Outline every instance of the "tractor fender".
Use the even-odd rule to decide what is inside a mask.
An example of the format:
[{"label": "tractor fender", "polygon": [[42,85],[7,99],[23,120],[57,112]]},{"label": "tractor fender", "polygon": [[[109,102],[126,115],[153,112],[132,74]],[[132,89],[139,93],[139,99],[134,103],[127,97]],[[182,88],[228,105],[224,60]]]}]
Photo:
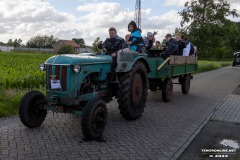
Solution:
[{"label": "tractor fender", "polygon": [[138,61],[140,61],[144,63],[146,67],[148,73],[151,71],[149,65],[149,64],[145,57],[137,57],[132,61],[122,61],[118,62],[117,69],[116,68],[116,73],[122,73],[131,71],[132,68],[134,64]]}]

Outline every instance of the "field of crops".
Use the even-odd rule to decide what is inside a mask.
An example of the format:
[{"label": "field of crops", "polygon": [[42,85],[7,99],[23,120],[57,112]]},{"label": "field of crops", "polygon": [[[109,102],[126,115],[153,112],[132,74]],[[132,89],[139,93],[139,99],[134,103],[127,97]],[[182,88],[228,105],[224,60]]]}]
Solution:
[{"label": "field of crops", "polygon": [[52,54],[48,54],[28,53],[24,53],[4,52],[0,52],[0,86],[4,88],[9,88],[26,89],[37,88],[44,85],[44,80],[45,72],[39,70],[39,64],[47,59],[52,56],[54,55]]},{"label": "field of crops", "polygon": [[[54,55],[52,54],[48,54],[30,53],[26,53],[4,52],[0,52],[0,87],[6,88],[27,89],[38,88],[42,86],[44,86],[44,77],[45,72],[39,70],[39,66],[40,62],[43,62],[50,57]],[[231,64],[231,62],[226,62],[206,61],[198,61],[199,63],[198,72],[200,72],[217,69]]]}]

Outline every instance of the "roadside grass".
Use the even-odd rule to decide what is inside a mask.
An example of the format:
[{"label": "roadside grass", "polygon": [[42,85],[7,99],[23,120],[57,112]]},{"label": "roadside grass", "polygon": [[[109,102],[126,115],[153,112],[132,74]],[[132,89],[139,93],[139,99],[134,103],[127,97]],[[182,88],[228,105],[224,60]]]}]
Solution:
[{"label": "roadside grass", "polygon": [[[5,89],[7,88],[4,88],[0,89],[0,118],[3,117],[7,117],[12,116],[18,114],[18,108],[22,98],[27,92],[31,90],[31,89],[17,89],[11,88]],[[223,61],[217,62],[219,61],[213,61],[199,60],[198,63],[198,69],[197,73],[202,72],[218,69],[222,67],[228,66],[231,65],[231,62]],[[38,90],[45,94],[45,87],[43,86],[39,88],[33,88],[32,90]]]},{"label": "roadside grass", "polygon": [[[18,110],[21,100],[25,94],[29,91],[31,90],[29,89],[5,89],[1,88],[0,91],[0,118],[3,117],[7,117],[12,116],[18,114]],[[38,90],[42,92],[43,93],[45,93],[45,88],[43,87],[39,87],[41,88],[36,88],[32,90]]]},{"label": "roadside grass", "polygon": [[209,71],[218,69],[224,67],[229,66],[233,63],[229,61],[211,61],[203,60],[199,60],[198,63],[198,68],[197,73]]}]

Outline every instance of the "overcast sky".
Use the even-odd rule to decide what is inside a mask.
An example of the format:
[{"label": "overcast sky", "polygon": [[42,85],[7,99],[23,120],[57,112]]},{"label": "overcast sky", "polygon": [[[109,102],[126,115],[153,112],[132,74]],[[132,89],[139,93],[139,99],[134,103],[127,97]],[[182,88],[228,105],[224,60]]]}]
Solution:
[{"label": "overcast sky", "polygon": [[[53,35],[58,38],[70,40],[73,38],[84,38],[87,44],[91,45],[95,38],[100,37],[103,41],[108,35],[108,27],[115,27],[118,31],[118,35],[123,37],[128,33],[127,26],[130,21],[134,19],[135,0],[0,0],[0,41],[6,42],[11,39],[21,38],[25,44],[31,37],[39,35]],[[157,39],[161,41],[166,33],[173,33],[176,27],[180,26],[181,18],[177,12],[181,11],[186,0],[142,0],[142,23],[143,37],[149,31],[158,31]],[[240,12],[240,0],[229,0],[232,6]],[[239,21],[239,19],[234,19],[235,21]]]}]

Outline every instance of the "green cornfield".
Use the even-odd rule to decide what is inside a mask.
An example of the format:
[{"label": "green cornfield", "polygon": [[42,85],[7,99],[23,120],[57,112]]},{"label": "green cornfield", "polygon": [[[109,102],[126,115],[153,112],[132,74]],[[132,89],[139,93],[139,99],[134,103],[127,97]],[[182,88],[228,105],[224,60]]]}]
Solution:
[{"label": "green cornfield", "polygon": [[[0,87],[8,89],[27,89],[40,88],[44,86],[45,86],[45,72],[39,70],[39,64],[42,62],[46,61],[49,57],[54,56],[54,54],[50,54],[30,53],[26,53],[6,52],[0,52]],[[207,61],[201,61],[201,60],[197,62],[199,64],[197,73],[198,72],[203,72],[205,71],[217,69],[226,66],[231,65],[231,62],[227,62]]]},{"label": "green cornfield", "polygon": [[22,89],[28,89],[37,88],[45,85],[44,79],[45,73],[45,72],[39,70],[39,63],[44,62],[50,57],[54,55],[52,54],[28,53],[5,52],[0,52],[0,87],[2,87],[7,89],[11,88]]}]

